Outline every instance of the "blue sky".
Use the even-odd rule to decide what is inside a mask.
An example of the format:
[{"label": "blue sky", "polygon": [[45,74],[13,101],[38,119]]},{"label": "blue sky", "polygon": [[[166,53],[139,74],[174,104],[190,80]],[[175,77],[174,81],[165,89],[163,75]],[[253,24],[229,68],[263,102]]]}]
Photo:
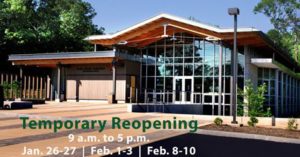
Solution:
[{"label": "blue sky", "polygon": [[215,25],[225,28],[233,27],[233,18],[227,14],[227,9],[230,7],[239,7],[241,12],[238,18],[238,27],[254,27],[265,32],[274,27],[266,16],[262,14],[253,14],[253,7],[261,0],[84,0],[91,3],[98,15],[94,18],[94,23],[105,28],[105,33],[113,33],[131,26],[142,21],[162,13],[166,13],[186,18],[191,16],[204,23]]}]

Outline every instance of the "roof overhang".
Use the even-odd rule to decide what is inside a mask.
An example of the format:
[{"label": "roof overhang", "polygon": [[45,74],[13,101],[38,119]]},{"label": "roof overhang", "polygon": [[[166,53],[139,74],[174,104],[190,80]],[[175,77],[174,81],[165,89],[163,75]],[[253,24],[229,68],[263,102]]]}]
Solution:
[{"label": "roof overhang", "polygon": [[263,68],[271,68],[281,70],[283,72],[287,73],[292,76],[296,78],[300,79],[300,74],[295,72],[296,71],[293,71],[287,67],[283,65],[271,58],[252,58],[251,61],[251,63],[258,67]]},{"label": "roof overhang", "polygon": [[[217,40],[221,40],[225,41],[232,42],[234,29],[224,29],[194,21],[190,20],[167,14],[161,14],[137,24],[114,34],[100,35],[95,35],[89,36],[84,39],[90,42],[90,43],[104,45],[105,46],[117,45],[118,43],[126,41],[128,46],[136,45],[136,47],[143,47],[163,38],[168,36],[172,36],[174,33],[183,32],[189,33],[199,37],[203,38],[211,37]],[[239,44],[246,44],[244,43],[253,44],[261,44],[261,39],[258,34],[259,30],[252,28],[238,28],[238,34]],[[166,26],[166,30],[165,32],[164,26]]]},{"label": "roof overhang", "polygon": [[79,52],[57,53],[51,53],[29,54],[13,54],[9,56],[9,61],[11,61],[13,65],[21,65],[30,66],[47,67],[52,68],[57,66],[58,64],[62,64],[66,65],[71,64],[92,64],[111,63],[115,59],[119,59],[119,57],[115,51],[102,51],[100,52]]},{"label": "roof overhang", "polygon": [[275,62],[274,63],[273,59],[269,58],[252,58],[251,61],[251,63],[257,66],[257,67],[266,68],[270,68],[279,69],[279,65],[278,67]]}]

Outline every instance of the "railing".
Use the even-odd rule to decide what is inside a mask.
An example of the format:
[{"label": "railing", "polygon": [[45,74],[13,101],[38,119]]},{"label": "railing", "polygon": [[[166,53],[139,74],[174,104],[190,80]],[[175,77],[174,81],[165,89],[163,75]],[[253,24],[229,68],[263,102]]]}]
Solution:
[{"label": "railing", "polygon": [[3,88],[4,94],[5,99],[14,99],[18,98],[27,99],[46,99],[47,95],[47,91],[49,82],[47,81],[47,77],[45,76],[31,75],[23,75],[23,76],[22,80],[19,75],[19,74],[7,72],[0,72],[0,84]]}]

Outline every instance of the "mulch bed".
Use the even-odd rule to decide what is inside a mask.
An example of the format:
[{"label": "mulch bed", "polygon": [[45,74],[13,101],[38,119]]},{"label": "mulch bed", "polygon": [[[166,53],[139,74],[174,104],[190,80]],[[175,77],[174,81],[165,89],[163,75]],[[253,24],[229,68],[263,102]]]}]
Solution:
[{"label": "mulch bed", "polygon": [[249,126],[238,127],[226,125],[218,126],[214,124],[209,124],[211,125],[201,126],[200,129],[211,130],[223,131],[232,132],[239,132],[243,133],[256,134],[272,136],[280,137],[293,138],[300,139],[300,131],[293,131],[285,129],[272,128],[256,127],[247,127]]}]

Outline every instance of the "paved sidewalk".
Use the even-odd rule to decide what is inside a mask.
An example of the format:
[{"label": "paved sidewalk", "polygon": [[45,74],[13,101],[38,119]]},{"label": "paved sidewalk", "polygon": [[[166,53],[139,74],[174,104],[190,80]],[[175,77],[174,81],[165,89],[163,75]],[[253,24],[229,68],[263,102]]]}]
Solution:
[{"label": "paved sidewalk", "polygon": [[[69,130],[63,129],[57,133],[53,133],[53,130],[44,129],[40,130],[24,129],[21,128],[21,120],[18,118],[25,115],[30,117],[30,119],[42,120],[49,119],[54,120],[58,119],[62,120],[73,119],[98,120],[109,120],[113,117],[120,117],[121,119],[136,120],[144,120],[171,119],[175,116],[171,114],[147,113],[127,113],[127,104],[113,104],[115,105],[108,104],[86,103],[49,103],[51,104],[39,105],[35,105],[33,109],[15,110],[0,110],[0,150],[1,156],[17,157],[20,156],[25,146],[29,148],[37,148],[41,150],[41,152],[47,152],[47,147],[56,147],[60,148],[69,147],[77,147],[76,152],[74,156],[82,156],[82,146],[85,146],[87,149],[93,146],[101,147],[102,146],[106,146],[115,152],[118,146],[124,149],[129,146],[136,146],[180,135],[185,133],[188,131],[162,130],[150,129],[145,134],[142,130],[124,129],[111,129],[111,127],[106,127],[104,131],[99,133],[97,129],[93,130],[82,130],[78,129],[74,130]],[[143,136],[147,137],[147,141],[136,142],[128,144],[124,141],[120,143],[116,142],[106,143],[102,141],[100,142],[96,141],[83,143],[75,142],[69,142],[67,136],[71,134],[84,137],[95,136],[100,137],[104,135],[110,135],[117,139],[119,133],[122,133],[124,137],[127,136],[132,136],[134,137]],[[89,151],[85,151],[85,156],[93,156]],[[180,117],[184,119],[194,119],[191,117]],[[61,152],[58,156],[64,156]],[[39,156],[50,156],[45,154],[44,154]],[[199,124],[204,124],[204,121]]]}]

